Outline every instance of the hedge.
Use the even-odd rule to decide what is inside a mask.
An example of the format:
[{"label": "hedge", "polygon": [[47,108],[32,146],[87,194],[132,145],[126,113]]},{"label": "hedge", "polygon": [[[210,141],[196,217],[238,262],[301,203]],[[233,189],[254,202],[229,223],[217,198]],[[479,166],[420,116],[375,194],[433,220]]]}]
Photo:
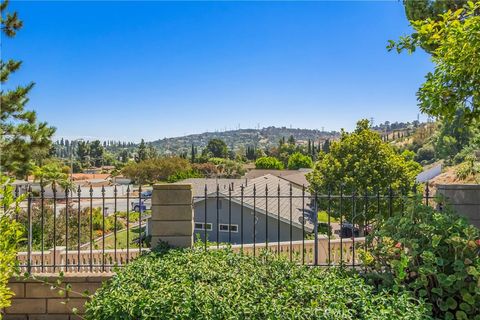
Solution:
[{"label": "hedge", "polygon": [[150,253],[138,259],[127,266],[96,292],[91,301],[87,303],[86,319],[345,319],[424,319],[424,305],[412,299],[408,293],[404,292],[395,293],[386,291],[376,293],[373,287],[365,283],[363,279],[351,272],[334,269],[315,268],[296,265],[283,260],[277,260],[272,257],[255,258],[239,255],[227,250],[212,250],[205,252],[199,249],[186,249]]}]

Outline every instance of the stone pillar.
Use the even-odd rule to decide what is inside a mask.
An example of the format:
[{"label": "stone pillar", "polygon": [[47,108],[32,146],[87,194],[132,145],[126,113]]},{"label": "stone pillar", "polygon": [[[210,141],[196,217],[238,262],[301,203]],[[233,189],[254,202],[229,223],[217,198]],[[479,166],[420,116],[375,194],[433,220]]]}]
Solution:
[{"label": "stone pillar", "polygon": [[437,192],[445,197],[448,204],[460,215],[464,216],[472,224],[480,228],[480,184],[459,184],[457,185],[454,184],[450,185],[437,185]]},{"label": "stone pillar", "polygon": [[158,184],[153,186],[152,203],[152,215],[149,224],[149,228],[151,237],[151,247],[154,248],[162,241],[167,242],[170,246],[178,248],[188,248],[193,246],[193,232],[194,228],[193,217],[193,209],[192,184]]}]

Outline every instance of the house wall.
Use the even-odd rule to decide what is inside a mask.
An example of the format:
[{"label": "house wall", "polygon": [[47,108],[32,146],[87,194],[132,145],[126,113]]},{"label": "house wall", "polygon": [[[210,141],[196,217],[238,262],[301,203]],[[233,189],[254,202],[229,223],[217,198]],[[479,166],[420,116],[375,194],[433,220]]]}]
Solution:
[{"label": "house wall", "polygon": [[[243,225],[242,222],[242,214],[241,205],[231,201],[231,224],[238,224],[238,232],[231,232],[231,238],[229,238],[229,232],[218,232],[218,225],[229,223],[229,203],[228,199],[221,199],[221,208],[219,211],[218,224],[217,221],[216,199],[207,199],[207,223],[212,223],[212,231],[207,231],[207,239],[213,242],[217,242],[217,234],[218,236],[218,242],[226,243],[239,244],[242,242],[242,226],[243,228],[243,244],[254,243],[254,217],[253,210],[243,206]],[[260,243],[266,241],[266,218],[264,214],[256,212],[257,222],[255,225],[255,242]],[[278,232],[278,219],[272,217],[268,217],[268,242],[279,241]],[[194,203],[194,222],[199,223],[205,222],[205,201]],[[290,241],[290,224],[280,220],[280,241]],[[302,228],[292,225],[292,240],[302,240],[303,236]],[[200,238],[203,242],[205,238],[205,231],[194,229],[194,240]],[[305,231],[306,235],[309,232]]]}]

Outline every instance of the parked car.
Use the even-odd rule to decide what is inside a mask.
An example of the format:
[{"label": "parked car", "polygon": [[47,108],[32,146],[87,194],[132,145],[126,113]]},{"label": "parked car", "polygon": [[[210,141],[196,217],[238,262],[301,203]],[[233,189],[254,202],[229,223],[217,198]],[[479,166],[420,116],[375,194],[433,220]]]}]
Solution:
[{"label": "parked car", "polygon": [[340,229],[340,237],[343,238],[350,238],[354,236],[357,237],[359,236],[359,229],[352,224],[348,222],[343,222]]},{"label": "parked car", "polygon": [[141,198],[146,199],[148,199],[152,197],[152,190],[145,190],[147,191],[143,191],[141,194]]},{"label": "parked car", "polygon": [[131,202],[131,206],[132,210],[136,212],[140,212],[140,210],[143,212],[151,209],[151,203],[148,199],[146,200],[142,200],[141,202],[137,201],[133,201]]}]

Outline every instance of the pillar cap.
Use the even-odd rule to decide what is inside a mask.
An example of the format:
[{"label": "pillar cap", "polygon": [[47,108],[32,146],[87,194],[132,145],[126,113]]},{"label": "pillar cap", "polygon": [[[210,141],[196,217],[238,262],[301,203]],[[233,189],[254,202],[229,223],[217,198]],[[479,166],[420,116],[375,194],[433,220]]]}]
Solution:
[{"label": "pillar cap", "polygon": [[154,184],[153,187],[154,190],[191,190],[192,188],[192,184],[185,183],[181,184],[177,184],[162,183],[158,184]]}]

